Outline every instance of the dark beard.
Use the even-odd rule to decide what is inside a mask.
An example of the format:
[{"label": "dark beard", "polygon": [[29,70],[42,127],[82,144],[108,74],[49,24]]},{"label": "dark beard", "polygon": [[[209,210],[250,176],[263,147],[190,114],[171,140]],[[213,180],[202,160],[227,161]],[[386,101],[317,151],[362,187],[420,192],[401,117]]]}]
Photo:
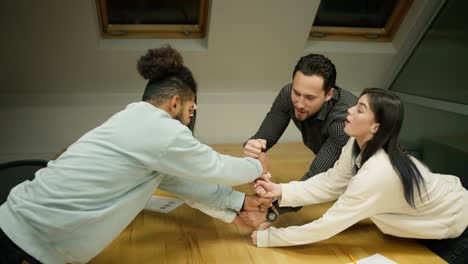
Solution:
[{"label": "dark beard", "polygon": [[182,111],[176,115],[175,119],[179,121],[183,124],[183,119],[182,121],[183,116]]}]

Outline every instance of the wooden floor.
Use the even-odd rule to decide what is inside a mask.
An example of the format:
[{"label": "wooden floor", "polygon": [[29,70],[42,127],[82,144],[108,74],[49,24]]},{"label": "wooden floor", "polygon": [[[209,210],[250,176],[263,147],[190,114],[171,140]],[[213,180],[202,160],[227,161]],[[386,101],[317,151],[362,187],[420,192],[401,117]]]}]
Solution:
[{"label": "wooden floor", "polygon": [[[99,255],[90,262],[94,264],[103,263],[253,263],[263,263],[267,264],[278,263],[351,263],[348,253],[359,259],[378,253],[400,264],[409,263],[445,263],[444,261],[414,240],[398,238],[382,234],[370,220],[362,221],[330,239],[309,245],[283,248],[258,248],[252,245],[249,230],[214,219],[184,204],[168,214],[164,214],[146,211],[141,212],[129,226]],[[314,154],[299,143],[285,143],[276,145],[269,153],[271,160],[271,171],[275,182],[286,182],[298,179],[306,172]],[[281,227],[292,225],[302,225],[320,217],[332,203],[305,207],[297,213],[290,213],[283,215],[275,222],[274,226]],[[240,156],[242,152],[241,145],[213,145],[212,147],[220,153]],[[248,185],[235,187],[242,192],[253,193]],[[164,194],[158,190],[156,194]]]}]

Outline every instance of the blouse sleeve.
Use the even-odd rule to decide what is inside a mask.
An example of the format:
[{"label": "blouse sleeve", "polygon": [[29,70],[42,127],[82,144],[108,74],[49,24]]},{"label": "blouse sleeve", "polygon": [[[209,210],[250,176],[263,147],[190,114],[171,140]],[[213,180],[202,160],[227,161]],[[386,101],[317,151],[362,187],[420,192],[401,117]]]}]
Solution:
[{"label": "blouse sleeve", "polygon": [[280,206],[294,206],[292,207],[325,202],[336,200],[344,191],[349,181],[353,175],[353,164],[351,158],[354,139],[350,139],[347,144],[343,148],[340,157],[335,163],[332,168],[305,181],[295,181],[285,184],[281,184],[282,190],[282,197],[280,202]]},{"label": "blouse sleeve", "polygon": [[258,231],[257,236],[257,246],[262,247],[289,246],[307,244],[330,238],[361,220],[384,212],[388,212],[395,209],[396,205],[394,201],[395,193],[401,193],[401,183],[395,175],[390,163],[384,160],[372,161],[368,160],[355,176],[350,179],[349,183],[344,192],[330,209],[320,218],[310,223],[300,226],[293,226],[285,228],[277,228],[271,227],[263,231]]}]

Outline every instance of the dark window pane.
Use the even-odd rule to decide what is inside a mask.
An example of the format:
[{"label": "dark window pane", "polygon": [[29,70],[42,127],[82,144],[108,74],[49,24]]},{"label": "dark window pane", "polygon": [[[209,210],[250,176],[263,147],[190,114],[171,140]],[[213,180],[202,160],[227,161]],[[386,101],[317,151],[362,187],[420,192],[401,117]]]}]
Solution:
[{"label": "dark window pane", "polygon": [[468,1],[464,0],[450,0],[445,2],[444,6],[406,62],[392,84],[390,89],[398,92],[468,105],[468,90],[465,85],[468,83],[468,21],[465,14],[468,7]]},{"label": "dark window pane", "polygon": [[109,24],[188,24],[193,25],[198,24],[198,20],[200,7],[200,0],[118,0],[107,0],[107,8]]},{"label": "dark window pane", "polygon": [[358,27],[383,28],[391,15],[396,5],[397,0],[323,0],[320,5],[313,26],[323,26],[346,27]]}]

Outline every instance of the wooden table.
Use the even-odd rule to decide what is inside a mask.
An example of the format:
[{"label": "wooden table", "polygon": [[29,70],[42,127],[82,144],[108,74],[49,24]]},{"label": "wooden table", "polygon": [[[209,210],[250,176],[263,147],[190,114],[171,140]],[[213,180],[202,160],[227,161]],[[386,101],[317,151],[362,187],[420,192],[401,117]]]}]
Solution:
[{"label": "wooden table", "polygon": [[[141,212],[129,226],[99,255],[90,262],[94,264],[103,263],[211,263],[263,263],[267,264],[278,263],[351,263],[348,253],[359,259],[378,253],[400,264],[409,263],[447,263],[439,257],[421,245],[416,240],[399,238],[385,235],[369,220],[364,220],[335,236],[327,240],[308,245],[282,248],[258,248],[252,245],[248,229],[214,219],[184,204],[168,214],[164,214],[146,211]],[[271,171],[275,182],[286,182],[298,179],[307,171],[314,154],[300,143],[284,143],[277,145],[268,152],[271,160]],[[332,203],[305,207],[297,213],[290,213],[280,216],[273,226],[284,227],[291,225],[301,225],[317,219],[330,207]],[[220,153],[240,156],[242,152],[241,145],[213,145],[212,147]],[[242,192],[252,193],[251,188],[247,185],[235,187]],[[159,190],[156,194],[164,194]]]}]

